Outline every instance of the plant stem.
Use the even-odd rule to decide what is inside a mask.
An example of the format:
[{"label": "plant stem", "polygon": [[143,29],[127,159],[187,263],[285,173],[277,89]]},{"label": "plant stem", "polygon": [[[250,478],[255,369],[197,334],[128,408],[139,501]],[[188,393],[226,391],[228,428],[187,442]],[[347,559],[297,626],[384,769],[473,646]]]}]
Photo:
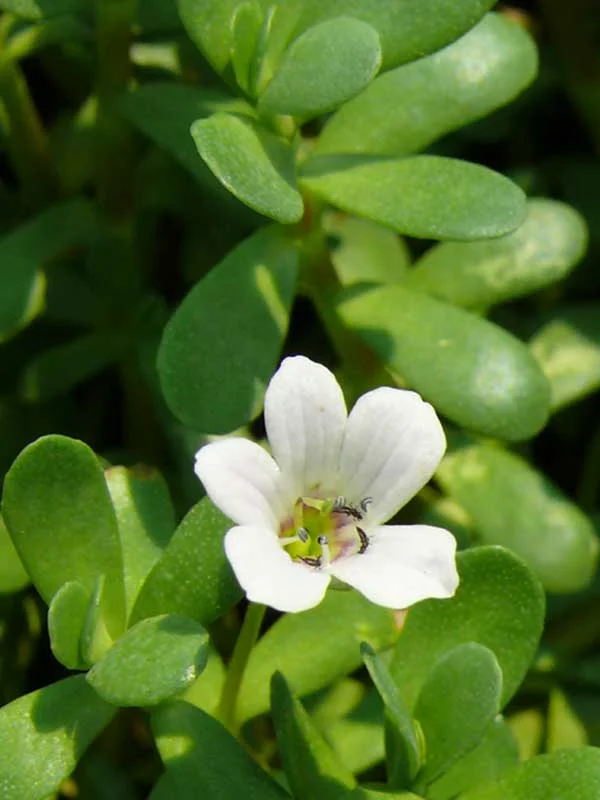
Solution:
[{"label": "plant stem", "polygon": [[115,107],[116,96],[128,88],[131,77],[130,47],[132,36],[131,31],[137,4],[135,0],[96,0],[96,38],[98,65],[97,70],[97,90],[98,102],[96,182],[99,204],[110,219],[117,224],[129,219],[132,206],[132,138],[128,127]]},{"label": "plant stem", "polygon": [[250,654],[257,639],[266,609],[266,605],[250,603],[247,610],[228,668],[217,712],[217,716],[230,731],[236,734],[238,730],[238,725],[236,716],[238,695]]},{"label": "plant stem", "polygon": [[52,163],[51,151],[45,130],[33,101],[25,78],[18,64],[8,52],[8,46],[5,40],[6,26],[3,26],[0,44],[3,52],[0,56],[0,98],[4,107],[3,124],[5,128],[7,151],[27,204],[33,206],[42,206],[58,194],[58,179]]}]

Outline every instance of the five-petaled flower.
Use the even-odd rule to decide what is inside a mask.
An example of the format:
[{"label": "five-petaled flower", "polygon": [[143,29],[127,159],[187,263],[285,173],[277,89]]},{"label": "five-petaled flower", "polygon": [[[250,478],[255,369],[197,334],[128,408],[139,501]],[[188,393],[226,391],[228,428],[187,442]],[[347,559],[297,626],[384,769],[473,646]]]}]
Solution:
[{"label": "five-petaled flower", "polygon": [[286,358],[270,382],[265,395],[265,424],[273,458],[260,445],[242,438],[227,438],[208,444],[196,454],[196,472],[213,502],[236,524],[225,536],[225,551],[240,584],[250,600],[295,613],[313,607],[321,601],[332,578],[352,586],[377,605],[401,609],[427,598],[452,597],[458,585],[453,535],[441,528],[425,525],[383,525],[425,485],[439,464],[446,447],[444,432],[433,408],[412,391],[382,387],[364,394],[347,415],[343,394],[333,374],[325,367],[302,356]]}]

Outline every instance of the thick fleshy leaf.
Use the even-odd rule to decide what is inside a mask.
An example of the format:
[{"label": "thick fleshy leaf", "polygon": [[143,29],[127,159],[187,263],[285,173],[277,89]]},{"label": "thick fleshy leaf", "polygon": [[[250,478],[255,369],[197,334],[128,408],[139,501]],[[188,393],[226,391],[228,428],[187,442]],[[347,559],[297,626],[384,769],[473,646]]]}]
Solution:
[{"label": "thick fleshy leaf", "polygon": [[[439,49],[458,38],[472,27],[494,3],[490,0],[420,0],[417,15],[411,0],[379,0],[375,3],[371,0],[328,0],[327,4],[319,0],[283,0],[280,4],[282,10],[280,24],[290,33],[297,33],[324,20],[347,15],[371,24],[378,32],[382,41],[384,69],[388,69],[399,64],[414,60]],[[271,0],[261,0],[265,8],[271,4]],[[193,4],[194,0],[188,0],[189,5]]]},{"label": "thick fleshy leaf", "polygon": [[100,463],[94,453],[83,442],[58,435],[50,435],[37,440],[22,451],[6,476],[2,501],[4,517],[15,546],[37,589],[47,603],[64,583],[73,580],[79,581],[91,594],[99,575],[106,574],[105,603],[102,614],[112,636],[120,635],[124,626],[124,595],[121,553],[116,519]]},{"label": "thick fleshy leaf", "polygon": [[273,372],[282,342],[287,330],[290,309],[294,294],[299,260],[298,252],[281,228],[273,226],[257,232],[237,247],[192,289],[167,325],[158,355],[158,369],[165,398],[174,413],[190,427],[204,432],[227,433],[244,424],[258,412],[267,381]]},{"label": "thick fleshy leaf", "polygon": [[84,670],[88,665],[81,652],[81,639],[87,616],[91,597],[89,590],[77,581],[69,581],[61,586],[53,597],[48,609],[48,630],[51,648],[56,659],[69,669],[74,670]]},{"label": "thick fleshy leaf", "polygon": [[241,0],[177,0],[178,10],[185,29],[192,40],[200,49],[214,68],[219,72],[223,71],[229,62],[234,39],[232,22],[237,8],[241,4]]},{"label": "thick fleshy leaf", "polygon": [[338,310],[346,324],[362,337],[380,357],[439,411],[460,425],[485,435],[514,440],[526,439],[536,434],[546,422],[549,410],[549,387],[541,370],[525,346],[506,331],[486,320],[402,286],[390,286],[372,289],[359,294],[349,289],[339,295]]},{"label": "thick fleshy leaf", "polygon": [[399,634],[392,611],[374,605],[357,593],[339,591],[328,593],[322,603],[315,608],[299,614],[284,616],[275,623],[260,640],[251,655],[241,688],[238,712],[241,722],[269,708],[268,684],[273,674],[281,670],[295,693],[299,696],[310,694],[351,672],[361,664],[359,643],[366,640],[376,651],[391,646]]},{"label": "thick fleshy leaf", "polygon": [[395,647],[390,669],[402,695],[410,708],[414,707],[431,665],[451,649],[468,642],[476,642],[488,648],[495,654],[503,674],[503,702],[508,701],[520,684],[536,652],[543,625],[545,600],[543,591],[537,580],[521,560],[507,550],[495,547],[481,547],[458,554],[457,560],[461,582],[453,599],[425,601],[410,610],[401,635]]},{"label": "thick fleshy leaf", "polygon": [[259,98],[259,109],[267,113],[297,116],[303,119],[310,118],[334,109],[351,98],[368,85],[379,69],[381,62],[381,51],[378,33],[373,27],[352,17],[338,17],[315,25],[303,33],[291,44],[274,76]]},{"label": "thick fleshy leaf", "polygon": [[386,751],[389,783],[394,786],[405,787],[411,785],[414,778],[422,763],[422,756],[419,735],[409,712],[383,660],[368,645],[363,644],[361,648],[362,655],[371,678],[384,703],[386,714]]},{"label": "thick fleshy leaf", "polygon": [[193,683],[205,667],[208,654],[208,635],[200,623],[183,616],[171,614],[145,619],[126,632],[106,654],[92,667],[85,678],[101,697],[117,706],[153,706],[171,698],[182,692]]},{"label": "thick fleshy leaf", "polygon": [[354,99],[344,105],[328,122],[318,138],[314,154],[341,153],[362,153],[386,155],[402,155],[420,151],[442,135],[467,124],[509,101],[532,81],[536,73],[537,57],[535,43],[522,26],[502,15],[490,14],[463,37],[435,54],[381,75]]},{"label": "thick fleshy leaf", "polygon": [[336,212],[329,212],[323,216],[323,226],[328,236],[331,259],[341,283],[345,286],[357,283],[396,283],[402,280],[410,263],[410,254],[404,241],[393,231],[368,220],[352,217]]},{"label": "thick fleshy leaf", "polygon": [[271,530],[255,526],[234,527],[225,536],[225,551],[238,580],[250,601],[268,605],[280,611],[297,613],[312,608],[323,600],[331,576],[324,571],[314,570],[301,562],[292,560],[291,556],[282,548],[276,534]]},{"label": "thick fleshy leaf", "polygon": [[[251,114],[251,108],[242,100],[214,91],[176,83],[148,82],[134,91],[120,96],[118,101],[119,109],[130,122],[169,154],[187,170],[201,185],[228,202],[234,202],[231,194],[224,189],[199,156],[190,134],[190,127],[196,120],[221,112]],[[218,0],[218,5],[224,5],[223,0]]]},{"label": "thick fleshy leaf", "polygon": [[556,317],[541,328],[530,341],[530,347],[534,356],[538,361],[550,385],[551,393],[551,407],[555,410],[571,404],[600,388],[600,304],[563,307]]},{"label": "thick fleshy leaf", "polygon": [[300,702],[292,693],[282,674],[276,672],[271,681],[271,706],[277,737],[277,741],[287,779],[295,797],[317,797],[323,800],[337,800],[351,791],[357,785],[353,774],[343,766],[316,728],[310,717]]},{"label": "thick fleshy leaf", "polygon": [[310,491],[329,493],[334,489],[331,482],[336,478],[347,415],[345,401],[341,388],[334,376],[326,367],[302,356],[297,356],[285,359],[269,383],[265,397],[265,423],[270,446],[274,457],[290,489],[292,501]]},{"label": "thick fleshy leaf", "polygon": [[120,467],[112,467],[106,470],[105,476],[117,519],[122,552],[127,610],[130,612],[140,589],[146,578],[165,550],[176,527],[175,514],[166,483],[157,471],[142,465],[130,468]]},{"label": "thick fleshy leaf", "polygon": [[15,548],[2,517],[0,515],[0,595],[18,591],[26,586],[30,583],[30,578],[21,561]]},{"label": "thick fleshy leaf", "polygon": [[477,239],[499,236],[513,231],[522,223],[526,213],[525,196],[519,188],[504,176],[480,165],[438,156],[428,155],[397,158],[356,155],[314,157],[304,163],[300,179],[301,185],[333,205],[351,214],[367,218],[405,234],[421,238],[450,239]]},{"label": "thick fleshy leaf", "polygon": [[263,22],[261,6],[257,0],[241,3],[235,10],[232,19],[232,40],[231,61],[236,81],[242,90],[248,94],[254,94],[254,80],[256,51],[259,41]]},{"label": "thick fleshy leaf", "polygon": [[26,325],[42,310],[45,290],[45,278],[41,270],[46,262],[72,246],[87,244],[98,234],[99,227],[90,205],[82,200],[73,200],[66,203],[52,207],[0,239],[0,341],[9,337]]},{"label": "thick fleshy leaf", "polygon": [[469,444],[454,451],[445,458],[437,473],[438,479],[445,490],[461,504],[474,521],[479,539],[486,544],[500,544],[514,551],[536,572],[546,589],[553,592],[574,592],[588,584],[595,572],[599,550],[598,541],[592,522],[575,504],[571,502],[547,479],[519,456],[492,444]]},{"label": "thick fleshy leaf", "polygon": [[185,615],[207,626],[237,602],[241,594],[226,558],[223,546],[224,535],[231,526],[230,522],[206,497],[193,507],[180,524],[163,554],[150,573],[139,594],[131,618],[131,622],[165,613]]},{"label": "thick fleshy leaf", "polygon": [[528,215],[524,223],[513,233],[501,238],[483,242],[447,242],[430,249],[406,276],[407,285],[427,292],[453,304],[468,308],[483,308],[536,291],[561,279],[575,266],[584,253],[587,242],[587,226],[579,213],[566,204],[553,200],[539,198],[528,201]]},{"label": "thick fleshy leaf", "polygon": [[600,796],[600,749],[589,747],[570,750],[562,750],[551,754],[538,756],[520,765],[497,781],[475,789],[461,796],[461,800],[549,800],[588,800]]},{"label": "thick fleshy leaf", "polygon": [[105,728],[118,710],[102,700],[86,682],[84,676],[74,676],[21,697],[0,709],[0,796],[5,800],[42,800],[57,792],[62,782],[71,774],[80,758],[94,738]]},{"label": "thick fleshy leaf", "polygon": [[427,795],[432,800],[453,800],[459,795],[472,787],[478,786],[491,781],[497,781],[504,772],[517,765],[519,759],[519,755],[516,743],[509,727],[499,715],[490,725],[482,742],[473,750],[458,761],[428,788]]},{"label": "thick fleshy leaf", "polygon": [[494,653],[486,647],[474,642],[460,645],[444,654],[428,672],[415,706],[414,715],[420,724],[425,742],[425,763],[418,777],[419,785],[428,784],[441,776],[460,758],[474,749],[483,739],[500,708],[502,688],[502,674]]},{"label": "thick fleshy leaf", "polygon": [[236,197],[251,208],[283,224],[290,224],[298,221],[303,215],[303,202],[295,182],[294,150],[288,143],[251,119],[225,113],[216,113],[205,119],[195,121],[191,127],[191,134],[199,153],[218,180]]},{"label": "thick fleshy leaf", "polygon": [[166,770],[152,792],[151,800],[198,800],[202,798],[218,798],[224,800],[289,800],[289,795],[264,772],[236,739],[214,718],[188,703],[179,701],[165,704],[152,711],[151,718],[152,728],[159,752],[166,766]]}]

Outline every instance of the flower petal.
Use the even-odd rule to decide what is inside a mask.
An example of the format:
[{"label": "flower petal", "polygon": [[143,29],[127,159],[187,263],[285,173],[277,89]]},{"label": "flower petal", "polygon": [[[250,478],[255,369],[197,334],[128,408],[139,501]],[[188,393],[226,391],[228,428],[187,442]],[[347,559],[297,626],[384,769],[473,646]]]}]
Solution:
[{"label": "flower petal", "polygon": [[458,585],[458,577],[455,561],[456,541],[446,529],[423,525],[408,526],[382,526],[371,532],[371,540],[365,552],[334,561],[328,570],[340,580],[354,587],[374,603],[390,608],[401,609],[427,598],[447,598],[453,595]]},{"label": "flower petal", "polygon": [[433,407],[414,392],[386,387],[381,387],[362,396],[353,407],[348,418],[340,460],[340,490],[348,502],[357,503],[367,497],[373,499],[368,510],[366,525],[372,526],[387,520],[421,488],[425,485],[437,468],[446,447],[444,431]]},{"label": "flower petal", "polygon": [[196,455],[195,472],[203,483],[207,493],[216,506],[234,522],[240,524],[256,524],[265,526],[273,531],[278,530],[279,523],[290,511],[291,505],[283,490],[280,471],[271,456],[257,444],[242,438],[229,438],[210,443],[199,450]]},{"label": "flower petal", "polygon": [[329,575],[292,560],[288,553],[281,548],[275,535],[267,529],[256,526],[233,527],[225,536],[225,551],[238,580],[249,600],[265,604],[281,611],[292,612],[304,611],[320,603],[323,598],[330,580]]},{"label": "flower petal", "polygon": [[272,452],[295,497],[316,492],[329,493],[333,488],[347,414],[343,393],[333,374],[325,367],[302,356],[285,358],[270,382],[265,395],[265,423]]}]

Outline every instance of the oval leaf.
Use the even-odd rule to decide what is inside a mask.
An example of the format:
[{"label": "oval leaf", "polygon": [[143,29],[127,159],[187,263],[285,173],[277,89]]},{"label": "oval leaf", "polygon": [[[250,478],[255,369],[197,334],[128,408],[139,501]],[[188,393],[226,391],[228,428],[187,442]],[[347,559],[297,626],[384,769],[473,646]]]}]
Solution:
[{"label": "oval leaf", "polygon": [[242,594],[224,553],[223,541],[225,534],[231,527],[231,522],[211,502],[208,498],[204,498],[190,510],[177,529],[161,558],[151,572],[143,586],[131,617],[134,622],[146,617],[167,613],[184,615],[205,625],[210,624],[238,601]]},{"label": "oval leaf", "polygon": [[459,589],[453,598],[446,600],[427,600],[410,609],[401,637],[396,644],[390,670],[407,704],[413,709],[431,665],[451,649],[468,642],[476,642],[490,649],[495,655],[502,670],[503,682],[502,701],[507,702],[519,686],[536,652],[543,626],[545,597],[540,584],[523,562],[508,551],[494,547],[482,547],[460,553],[457,558],[460,577]]},{"label": "oval leaf", "polygon": [[80,643],[85,624],[91,597],[90,591],[77,581],[71,581],[62,585],[53,597],[48,610],[48,630],[51,648],[56,659],[69,669],[74,670],[84,670],[88,665],[82,656]]},{"label": "oval leaf", "polygon": [[262,214],[284,224],[296,223],[303,215],[303,200],[296,187],[295,174],[294,151],[284,140],[252,121],[232,114],[216,113],[207,119],[197,120],[191,125],[191,133],[199,153],[213,173],[232,194],[247,205]]},{"label": "oval leaf", "polygon": [[259,109],[269,114],[280,114],[296,116],[305,119],[332,110],[355,95],[368,84],[377,72],[381,63],[381,52],[378,34],[370,25],[349,17],[339,17],[316,25],[308,29],[292,43],[277,71],[259,99]]},{"label": "oval leaf", "polygon": [[94,738],[105,728],[118,710],[102,700],[86,682],[84,676],[74,676],[21,697],[0,709],[0,796],[5,800],[41,800],[58,792],[60,785],[71,774],[80,758]]},{"label": "oval leaf", "polygon": [[437,478],[446,491],[461,504],[474,521],[479,538],[484,544],[500,544],[514,551],[536,572],[546,589],[553,592],[574,592],[588,584],[596,570],[599,547],[593,524],[583,512],[566,498],[554,485],[519,456],[492,444],[471,444],[448,454],[438,469]]},{"label": "oval leaf", "polygon": [[500,14],[490,14],[464,36],[435,54],[381,75],[354,99],[344,105],[328,122],[319,137],[314,154],[335,153],[407,154],[422,150],[439,137],[482,117],[511,100],[534,79],[537,69],[537,50],[533,40],[521,25]]},{"label": "oval leaf", "polygon": [[476,789],[461,796],[461,800],[549,800],[590,800],[600,796],[600,749],[589,747],[568,750],[562,750],[551,754],[538,756],[522,764],[496,782]]},{"label": "oval leaf", "polygon": [[164,615],[143,620],[126,632],[101,660],[97,662],[87,674],[86,679],[99,695],[109,702],[119,706],[152,706],[179,694],[194,682],[205,666],[208,655],[208,634],[196,621],[177,615]]},{"label": "oval leaf", "polygon": [[366,640],[376,651],[390,646],[400,633],[390,610],[372,604],[354,591],[334,591],[328,593],[320,605],[308,611],[283,617],[276,622],[259,641],[252,652],[241,688],[238,709],[239,718],[242,722],[268,709],[269,705],[268,685],[275,671],[281,671],[296,694],[300,696],[312,693],[356,669],[361,664],[360,643]]},{"label": "oval leaf", "polygon": [[507,178],[482,166],[462,161],[431,155],[394,159],[390,157],[349,156],[316,156],[304,164],[301,179],[303,185],[328,202],[347,212],[367,218],[405,234],[422,238],[471,240],[499,236],[516,229],[525,218],[526,206],[524,193]]},{"label": "oval leaf", "polygon": [[197,430],[214,433],[227,433],[241,426],[258,413],[266,385],[273,372],[287,328],[290,309],[294,294],[299,260],[298,251],[280,228],[273,226],[259,231],[237,247],[191,290],[166,327],[158,355],[158,368],[164,395],[172,411],[187,425]]},{"label": "oval leaf", "polygon": [[442,413],[458,424],[485,435],[514,440],[530,438],[544,426],[549,412],[549,387],[541,369],[523,344],[506,331],[486,320],[402,286],[387,286],[366,291],[353,297],[351,289],[339,295],[338,310],[346,324],[362,337],[378,355]]},{"label": "oval leaf", "polygon": [[30,578],[20,559],[8,532],[2,516],[0,516],[0,595],[18,591],[26,586],[30,583]]},{"label": "oval leaf", "polygon": [[338,800],[349,793],[356,785],[354,777],[338,760],[336,756],[314,725],[310,717],[300,702],[291,692],[282,674],[277,672],[271,680],[271,707],[276,731],[278,747],[289,783],[295,797],[314,797],[320,800]]},{"label": "oval leaf", "polygon": [[202,798],[217,798],[224,800],[289,800],[289,795],[262,770],[239,742],[214,718],[188,703],[177,701],[159,707],[151,712],[152,730],[162,759],[166,766],[166,771],[152,792],[151,800],[198,800]]},{"label": "oval leaf", "polygon": [[100,463],[93,451],[82,442],[59,435],[50,435],[37,440],[22,451],[6,476],[2,501],[5,520],[16,547],[37,589],[48,604],[63,583],[74,580],[79,582],[92,594],[99,575],[106,574],[104,614],[109,631],[115,637],[124,629],[124,597],[121,553],[116,519]]},{"label": "oval leaf", "polygon": [[223,71],[229,63],[233,39],[232,22],[237,7],[241,4],[241,0],[177,0],[179,14],[186,30],[191,39],[200,49],[214,68],[218,71]]},{"label": "oval leaf", "polygon": [[563,278],[578,262],[584,254],[587,242],[587,227],[581,215],[569,206],[557,201],[540,198],[529,200],[527,220],[513,233],[494,240],[467,243],[447,242],[430,249],[407,275],[407,285],[427,292],[453,304],[468,308],[483,308],[534,292]]},{"label": "oval leaf", "polygon": [[428,673],[416,703],[414,714],[420,724],[425,741],[426,757],[425,764],[418,777],[419,784],[428,784],[445,773],[458,759],[473,750],[483,739],[487,730],[499,711],[502,691],[502,674],[495,656],[487,647],[473,642],[460,645],[444,654]]}]

